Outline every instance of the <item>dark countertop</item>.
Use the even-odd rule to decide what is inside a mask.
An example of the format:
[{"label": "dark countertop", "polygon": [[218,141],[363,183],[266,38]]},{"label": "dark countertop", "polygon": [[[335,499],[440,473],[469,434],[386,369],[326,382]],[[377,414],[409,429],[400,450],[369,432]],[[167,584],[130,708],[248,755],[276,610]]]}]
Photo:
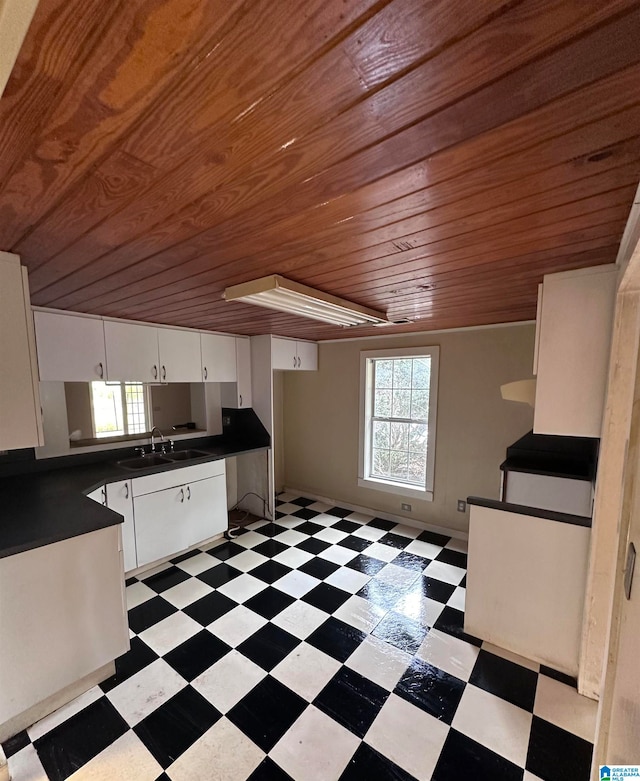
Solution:
[{"label": "dark countertop", "polygon": [[470,496],[466,498],[468,504],[544,519],[556,521],[584,527],[591,527],[592,523],[592,519],[588,517],[575,515],[544,509],[531,507],[479,497]]},{"label": "dark countertop", "polygon": [[507,448],[506,459],[500,466],[501,471],[514,471],[588,481],[593,481],[596,474],[599,440],[590,438],[571,437],[533,434],[532,430]]},{"label": "dark countertop", "polygon": [[114,462],[134,456],[131,447],[99,453],[23,462],[4,468],[0,474],[0,505],[2,512],[0,527],[0,558],[29,550],[123,522],[122,516],[87,497],[88,493],[105,484],[244,454],[269,449],[268,436],[234,438],[224,435],[184,440],[177,443],[176,449],[195,449],[207,452],[207,456],[133,471],[119,466]]}]

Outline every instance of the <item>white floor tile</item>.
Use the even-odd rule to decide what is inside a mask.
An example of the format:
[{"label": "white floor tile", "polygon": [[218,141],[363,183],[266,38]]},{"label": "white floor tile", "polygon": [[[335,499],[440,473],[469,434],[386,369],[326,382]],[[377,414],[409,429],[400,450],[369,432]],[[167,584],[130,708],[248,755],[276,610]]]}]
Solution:
[{"label": "white floor tile", "polygon": [[27,729],[28,736],[32,742],[36,740],[63,722],[103,696],[103,693],[99,686],[96,685],[73,700],[42,719]]},{"label": "white floor tile", "polygon": [[276,523],[280,526],[284,527],[288,529],[293,529],[298,526],[305,522],[304,519],[292,515],[288,515],[278,519]]},{"label": "white floor tile", "polygon": [[315,698],[341,667],[341,663],[307,643],[303,642],[298,646],[282,661],[271,671],[271,675],[309,702],[313,701]]},{"label": "white floor tile", "polygon": [[[340,520],[337,517],[326,513],[320,510],[321,514],[313,518],[312,521],[314,523],[328,528]],[[312,504],[309,509],[316,509]]]},{"label": "white floor tile", "polygon": [[234,608],[207,626],[208,631],[234,648],[240,644],[267,623],[266,619],[241,604]]},{"label": "white floor tile", "polygon": [[202,552],[176,565],[176,566],[191,575],[195,576],[215,566],[221,562],[207,553]]},{"label": "white floor tile", "polygon": [[243,572],[248,572],[263,563],[269,560],[268,558],[252,550],[245,550],[245,551],[227,560],[227,564]]},{"label": "white floor tile", "polygon": [[445,546],[446,549],[455,551],[467,554],[468,550],[468,543],[466,540],[462,540],[454,538],[452,538]]},{"label": "white floor tile", "polygon": [[[316,511],[320,513],[325,513],[334,506],[320,501],[317,501],[308,506],[309,509]],[[315,523],[315,518],[314,521]]]},{"label": "white floor tile", "polygon": [[468,681],[476,662],[479,652],[479,648],[436,629],[431,629],[422,643],[416,655],[420,659],[464,681]]},{"label": "white floor tile", "polygon": [[372,577],[366,574],[343,567],[334,572],[324,580],[325,582],[350,593],[354,594],[362,588]]},{"label": "white floor tile", "polygon": [[299,498],[300,494],[295,494],[295,493],[283,491],[276,495],[277,501],[287,503],[285,502],[290,502],[295,499]]},{"label": "white floor tile", "polygon": [[377,542],[375,542],[364,551],[365,554],[374,558],[387,562],[391,562],[401,552],[399,549]]},{"label": "white floor tile", "polygon": [[[292,504],[288,501],[284,501],[284,503],[276,506],[276,511],[288,515],[301,509],[299,505]],[[297,498],[296,496],[291,498]],[[278,520],[276,523],[280,521]]]},{"label": "white floor tile", "polygon": [[394,609],[407,617],[419,622],[424,626],[432,627],[444,609],[445,605],[435,600],[425,597],[420,592],[411,592],[404,597],[399,601]]},{"label": "white floor tile", "polygon": [[530,713],[492,694],[468,683],[465,689],[452,723],[454,728],[481,744],[521,767],[525,765],[526,761],[532,717]]},{"label": "white floor tile", "polygon": [[307,535],[303,534],[292,529],[288,529],[287,531],[277,535],[277,541],[290,546],[294,546],[307,539]]},{"label": "white floor tile", "polygon": [[97,755],[69,777],[69,781],[130,781],[134,779],[138,781],[154,781],[162,772],[162,768],[134,732],[129,731]]},{"label": "white floor tile", "polygon": [[25,747],[8,759],[8,767],[10,776],[13,781],[48,781],[48,777],[46,774],[34,747],[30,744]]},{"label": "white floor tile", "polygon": [[212,592],[214,589],[195,577],[192,577],[179,584],[166,590],[162,593],[162,597],[178,608],[181,609]]},{"label": "white floor tile", "polygon": [[420,781],[430,781],[449,729],[447,725],[414,706],[392,693],[386,702],[365,736],[365,742],[401,767]]},{"label": "white floor tile", "polygon": [[239,603],[243,603],[267,587],[267,584],[247,573],[245,573],[216,589],[221,593]]},{"label": "white floor tile", "polygon": [[345,515],[345,519],[354,522],[362,524],[368,523],[372,520],[374,516],[369,515],[357,512],[353,512],[346,516]]},{"label": "white floor tile", "polygon": [[528,669],[538,672],[540,668],[540,664],[508,650],[499,647],[485,641],[482,644],[482,649],[495,655],[513,662]]},{"label": "white floor tile", "polygon": [[261,519],[254,522],[244,527],[249,530],[257,530],[269,524],[271,522],[265,519]]},{"label": "white floor tile", "polygon": [[338,545],[330,545],[332,546],[321,552],[318,556],[324,559],[343,566],[349,562],[358,555],[358,552]]},{"label": "white floor tile", "polygon": [[405,568],[391,563],[381,569],[376,576],[376,580],[403,588],[407,587],[413,582],[420,578],[420,572],[415,570]]},{"label": "white floor tile", "polygon": [[425,529],[422,529],[406,525],[407,524],[398,524],[392,530],[391,528],[391,533],[400,535],[414,539],[418,537]]},{"label": "white floor tile", "polygon": [[533,714],[563,729],[575,734],[588,741],[593,742],[595,731],[598,702],[580,695],[576,690],[569,686],[544,675],[539,675]]},{"label": "white floor tile", "polygon": [[292,634],[300,639],[305,639],[322,624],[327,620],[327,614],[314,606],[298,601],[292,604],[272,619],[272,623]]},{"label": "white floor tile", "polygon": [[357,595],[352,595],[334,614],[335,617],[365,632],[371,632],[377,625],[387,612],[385,609]]},{"label": "white floor tile", "polygon": [[337,529],[333,528],[326,528],[321,531],[316,533],[314,536],[315,538],[328,543],[335,544],[343,540],[348,534]]},{"label": "white floor tile", "polygon": [[107,693],[107,697],[127,722],[132,727],[187,685],[187,682],[162,659],[158,659]]},{"label": "white floor tile", "polygon": [[194,679],[191,683],[192,687],[201,694],[221,712],[225,713],[234,706],[268,674],[257,665],[237,651],[233,650]]},{"label": "white floor tile", "polygon": [[539,777],[526,770],[523,777],[523,781],[543,781]]},{"label": "white floor tile", "polygon": [[289,550],[285,550],[273,557],[273,560],[281,563],[293,568],[296,568],[309,561],[314,558],[312,554],[297,548],[290,548]]},{"label": "white floor tile", "polygon": [[248,549],[260,544],[268,539],[265,535],[261,534],[257,530],[252,530],[239,535],[235,538],[235,542],[239,545]]},{"label": "white floor tile", "polygon": [[424,569],[424,576],[431,577],[456,586],[460,583],[466,574],[466,570],[438,561],[433,561]]},{"label": "white floor tile", "polygon": [[125,593],[127,605],[127,611],[157,596],[157,592],[154,591],[142,582],[138,581],[127,587]]},{"label": "white floor tile", "polygon": [[363,525],[358,529],[352,532],[353,536],[359,537],[368,540],[373,541],[377,541],[387,533],[385,530],[375,528],[369,526]]},{"label": "white floor tile", "polygon": [[277,589],[294,597],[299,598],[303,596],[315,587],[320,584],[320,580],[307,574],[294,569],[272,584]]},{"label": "white floor tile", "polygon": [[373,636],[369,636],[363,641],[345,663],[349,667],[391,692],[411,662],[413,656]]},{"label": "white floor tile", "polygon": [[463,612],[464,612],[465,608],[466,592],[466,588],[457,587],[449,600],[448,599],[447,605]]},{"label": "white floor tile", "polygon": [[223,717],[173,763],[167,770],[167,775],[174,781],[245,781],[260,763],[265,755],[258,747],[227,719]]},{"label": "white floor tile", "polygon": [[316,781],[337,781],[358,747],[360,740],[352,733],[313,706],[309,706],[270,752],[270,757],[296,781],[309,781],[311,777]]},{"label": "white floor tile", "polygon": [[165,654],[202,630],[202,626],[189,616],[181,612],[176,612],[140,633],[139,637],[161,657]]},{"label": "white floor tile", "polygon": [[432,560],[441,552],[442,546],[431,543],[421,541],[416,539],[411,542],[405,549],[408,552]]}]

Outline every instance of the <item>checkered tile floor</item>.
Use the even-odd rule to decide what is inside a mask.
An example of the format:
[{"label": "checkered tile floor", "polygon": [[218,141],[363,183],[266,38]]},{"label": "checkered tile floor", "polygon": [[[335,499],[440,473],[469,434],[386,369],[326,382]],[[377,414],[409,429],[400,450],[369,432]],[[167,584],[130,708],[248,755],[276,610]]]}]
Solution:
[{"label": "checkered tile floor", "polygon": [[4,744],[15,781],[82,779],[117,781],[266,780],[332,781],[433,779],[437,781],[551,779],[588,781],[596,704],[579,696],[567,678],[463,634],[466,554],[460,541],[300,498],[280,494],[276,523],[257,522],[235,540],[187,555],[127,583],[132,650],[117,661],[117,675]]}]

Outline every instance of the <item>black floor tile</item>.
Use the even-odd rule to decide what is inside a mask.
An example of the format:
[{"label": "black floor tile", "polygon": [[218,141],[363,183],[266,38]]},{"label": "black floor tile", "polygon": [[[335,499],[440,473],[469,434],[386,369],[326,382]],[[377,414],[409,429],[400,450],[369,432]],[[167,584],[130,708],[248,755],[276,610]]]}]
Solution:
[{"label": "black floor tile", "polygon": [[377,581],[373,579],[363,586],[357,593],[357,595],[368,600],[377,606],[385,610],[389,610],[393,608],[406,593],[407,591],[388,583]]},{"label": "black floor tile", "polygon": [[313,704],[359,737],[363,738],[376,717],[390,693],[355,671],[343,666],[316,698]]},{"label": "black floor tile", "polygon": [[269,586],[259,593],[246,601],[244,605],[255,612],[270,620],[291,604],[296,601],[295,598],[273,587]]},{"label": "black floor tile", "polygon": [[479,647],[483,644],[481,640],[464,632],[464,616],[463,612],[448,606],[446,606],[433,626],[439,630]]},{"label": "black floor tile", "polygon": [[260,527],[259,533],[267,537],[272,538],[288,530],[287,527],[282,526],[272,522],[264,526]]},{"label": "black floor tile", "polygon": [[[317,511],[311,510],[305,507],[291,513],[292,516],[303,519],[307,522],[321,514]],[[311,526],[316,526],[316,524],[302,524],[302,526],[310,525]],[[304,532],[310,534],[314,532],[312,532]],[[296,529],[299,527],[295,527]]]},{"label": "black floor tile", "polygon": [[28,745],[31,742],[25,729],[7,740],[2,745],[3,751],[7,759],[11,757]]},{"label": "black floor tile", "polygon": [[134,727],[134,731],[162,767],[166,768],[188,749],[195,742],[221,717],[220,712],[189,685],[159,707]]},{"label": "black floor tile", "polygon": [[367,523],[368,526],[379,529],[385,531],[389,531],[395,527],[398,523],[379,518],[377,517]]},{"label": "black floor tile", "polygon": [[343,518],[353,512],[352,510],[344,508],[337,506],[335,506],[328,509],[325,514],[332,515],[339,518]]},{"label": "black floor tile", "polygon": [[395,534],[391,532],[387,532],[378,542],[385,545],[401,550],[405,548],[413,542],[413,538],[406,537],[402,535]]},{"label": "black floor tile", "polygon": [[386,562],[374,558],[365,554],[361,554],[346,564],[349,568],[369,575],[373,577],[382,569],[386,566]]},{"label": "black floor tile", "polygon": [[330,614],[334,612],[352,595],[329,584],[321,583],[302,597],[302,600]]},{"label": "black floor tile", "polygon": [[125,579],[125,586],[129,586],[134,584],[134,583],[138,582],[138,578],[134,577],[130,577],[130,578]]},{"label": "black floor tile", "polygon": [[412,654],[416,653],[428,632],[427,628],[418,622],[391,610],[378,624],[372,634],[401,650]]},{"label": "black floor tile", "polygon": [[407,552],[409,551],[403,550],[393,561],[393,563],[408,569],[416,571],[423,571],[432,560]]},{"label": "black floor tile", "polygon": [[296,545],[297,548],[316,555],[330,547],[331,547],[330,543],[313,538],[309,538]]},{"label": "black floor tile", "polygon": [[363,538],[352,535],[350,535],[337,543],[338,545],[355,551],[362,552],[372,544],[372,542]]},{"label": "black floor tile", "polygon": [[169,652],[164,657],[165,661],[185,679],[191,681],[218,661],[230,651],[231,647],[208,631],[204,629]]},{"label": "black floor tile", "polygon": [[130,640],[131,645],[129,651],[115,660],[116,673],[112,676],[104,681],[100,684],[102,691],[106,693],[159,658],[157,654],[142,641],[137,636]]},{"label": "black floor tile", "polygon": [[137,606],[128,611],[128,619],[130,628],[137,634],[152,626],[177,611],[177,608],[165,600],[161,596],[157,596]]},{"label": "black floor tile", "polygon": [[577,689],[577,680],[576,678],[543,665],[540,665],[540,673],[572,687],[572,688]]},{"label": "black floor tile", "polygon": [[419,586],[424,596],[430,599],[446,604],[453,594],[456,588],[456,586],[437,579],[424,576]]},{"label": "black floor tile", "polygon": [[343,519],[333,524],[332,523],[332,528],[345,532],[350,534],[356,531],[357,529],[362,528],[361,524],[351,521],[347,520],[343,518]]},{"label": "black floor tile", "polygon": [[237,603],[219,592],[212,592],[197,600],[184,608],[183,612],[195,620],[203,626],[207,626],[237,606]]},{"label": "black floor tile", "polygon": [[307,638],[306,642],[331,656],[339,661],[344,663],[366,637],[363,632],[331,616]]},{"label": "black floor tile", "polygon": [[437,556],[435,560],[461,568],[466,570],[467,564],[467,555],[461,552],[460,552],[444,548]]},{"label": "black floor tile", "polygon": [[221,563],[214,566],[210,569],[198,574],[196,577],[214,588],[218,588],[244,573],[225,563]]},{"label": "black floor tile", "polygon": [[418,659],[414,659],[397,684],[394,693],[438,719],[451,724],[463,693],[466,685],[463,681],[441,670]]},{"label": "black floor tile", "polygon": [[321,558],[314,558],[299,567],[298,570],[321,580],[323,580],[341,567],[339,565]]},{"label": "black floor tile", "polygon": [[[451,729],[448,734],[432,777],[432,781],[450,781],[467,779],[475,781],[522,781],[523,775],[522,769],[499,755],[455,730]],[[564,778],[559,773],[555,778]]]},{"label": "black floor tile", "polygon": [[272,760],[267,756],[249,777],[246,781],[293,781],[293,779]]},{"label": "black floor tile", "polygon": [[239,554],[245,551],[245,548],[232,541],[228,541],[209,550],[208,552],[212,557],[221,561],[226,561],[234,556]]},{"label": "black floor tile", "polygon": [[33,743],[44,769],[50,781],[62,781],[73,773],[127,732],[129,728],[126,722],[106,697],[102,697],[62,723]]},{"label": "black floor tile", "polygon": [[526,769],[544,781],[554,781],[559,778],[565,781],[588,781],[592,755],[592,744],[583,739],[535,716],[533,718],[526,764]]},{"label": "black floor tile", "polygon": [[430,531],[425,531],[420,533],[416,539],[425,542],[444,547],[450,540],[451,538],[445,535],[438,534]]},{"label": "black floor tile", "polygon": [[538,674],[513,662],[481,649],[470,677],[469,682],[527,711],[532,712],[535,698]]},{"label": "black floor tile", "polygon": [[183,562],[201,553],[200,549],[196,549],[187,552],[170,560],[173,565]]},{"label": "black floor tile", "polygon": [[290,547],[274,539],[269,539],[252,548],[254,551],[270,558],[272,558]]},{"label": "black floor tile", "polygon": [[227,713],[227,718],[264,751],[269,752],[282,736],[300,716],[307,706],[306,702],[299,696],[268,675]]},{"label": "black floor tile", "polygon": [[414,777],[407,773],[387,758],[377,752],[365,743],[362,742],[340,777],[339,781],[414,781]]},{"label": "black floor tile", "polygon": [[302,641],[287,632],[272,624],[267,624],[238,646],[237,650],[264,669],[270,671],[296,647]]},{"label": "black floor tile", "polygon": [[189,579],[191,575],[177,567],[172,567],[143,580],[144,584],[156,591],[160,593]]},{"label": "black floor tile", "polygon": [[[305,523],[300,524],[294,528],[295,531],[311,536],[319,532],[323,531],[325,527],[321,525],[313,523],[307,520]],[[314,511],[303,510],[302,512],[310,513]],[[294,514],[298,517],[304,517],[296,513]],[[319,515],[319,513],[315,513],[315,516]]]},{"label": "black floor tile", "polygon": [[459,585],[460,587],[465,588],[466,588],[466,586],[467,578],[466,573]]},{"label": "black floor tile", "polygon": [[[282,518],[287,517],[287,514],[276,509],[275,514],[274,512],[275,518],[275,520],[279,520]],[[280,503],[283,504],[285,503]]]},{"label": "black floor tile", "polygon": [[312,504],[313,504],[318,500],[303,497],[299,497],[291,500],[290,504],[294,504],[303,507],[307,507]]},{"label": "black floor tile", "polygon": [[[288,566],[274,561],[268,561],[251,570],[251,575],[263,581],[263,582],[271,584],[278,580],[285,575],[292,571]],[[283,544],[282,548],[287,548]]]}]

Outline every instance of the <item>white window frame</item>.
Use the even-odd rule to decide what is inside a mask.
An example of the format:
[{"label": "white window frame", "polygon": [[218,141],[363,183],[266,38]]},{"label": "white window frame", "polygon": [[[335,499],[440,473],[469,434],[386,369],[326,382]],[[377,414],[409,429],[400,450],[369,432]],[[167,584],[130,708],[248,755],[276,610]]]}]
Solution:
[{"label": "white window frame", "polygon": [[[404,348],[367,351],[360,352],[360,417],[358,486],[428,501],[433,501],[435,464],[437,407],[437,401],[439,366],[439,346]],[[369,473],[371,449],[371,420],[373,412],[373,364],[371,359],[406,358],[428,357],[431,359],[428,425],[428,441],[425,489],[382,478],[372,477]]]},{"label": "white window frame", "polygon": [[152,425],[150,391],[150,386],[144,383],[133,381],[113,381],[104,383],[107,385],[114,386],[119,386],[123,414],[124,434],[98,434],[96,430],[95,410],[93,400],[93,383],[91,383],[90,392],[90,400],[92,431],[93,439],[130,439],[135,436],[142,437],[149,432],[136,432],[132,434],[128,432],[129,423],[126,399],[126,385],[142,385],[143,389],[143,399],[145,418],[145,422],[151,427]]}]

